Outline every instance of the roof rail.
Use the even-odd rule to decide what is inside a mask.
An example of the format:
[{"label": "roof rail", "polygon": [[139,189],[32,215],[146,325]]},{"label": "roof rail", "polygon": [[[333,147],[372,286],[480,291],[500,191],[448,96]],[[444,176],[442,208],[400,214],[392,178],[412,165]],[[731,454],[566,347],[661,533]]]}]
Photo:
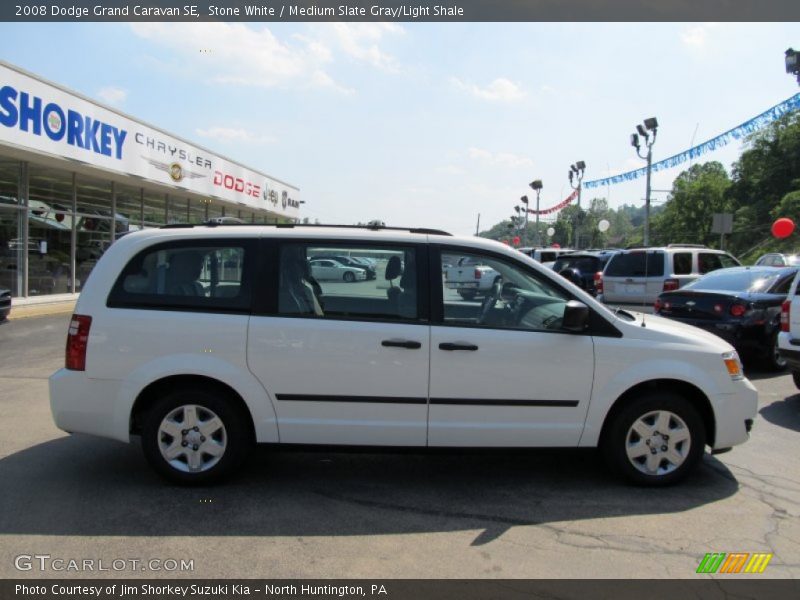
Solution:
[{"label": "roof rail", "polygon": [[375,231],[381,230],[396,231],[406,231],[410,233],[432,235],[451,236],[450,233],[440,230],[428,228],[394,227],[374,224],[358,225],[328,224],[306,224],[284,223],[265,224],[261,223],[247,223],[233,217],[231,221],[222,221],[226,217],[219,217],[210,220],[204,223],[195,224],[181,223],[167,224],[160,227],[162,229],[172,229],[189,228],[205,226],[210,227],[216,227],[222,225],[229,226],[247,226],[285,228],[330,228],[353,229],[365,229]]},{"label": "roof rail", "polygon": [[691,244],[675,243],[673,244],[669,244],[668,243],[667,248],[709,248],[705,245],[701,244]]}]

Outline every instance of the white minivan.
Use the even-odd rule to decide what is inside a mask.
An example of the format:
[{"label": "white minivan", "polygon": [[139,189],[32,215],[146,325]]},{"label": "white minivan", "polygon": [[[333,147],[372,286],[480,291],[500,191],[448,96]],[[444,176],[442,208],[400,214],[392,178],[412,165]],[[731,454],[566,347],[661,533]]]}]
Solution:
[{"label": "white minivan", "polygon": [[[613,471],[639,484],[662,485],[680,481],[700,460],[706,446],[718,452],[746,441],[756,415],[757,392],[744,376],[736,351],[716,335],[660,317],[609,309],[559,275],[501,243],[472,237],[454,237],[437,230],[334,226],[215,226],[172,226],[129,234],[111,246],[99,261],[83,289],[69,326],[65,367],[50,377],[51,408],[57,426],[68,432],[93,434],[126,442],[139,438],[148,462],[164,477],[182,483],[207,483],[233,471],[246,458],[254,443],[408,447],[599,447]],[[468,301],[443,284],[443,259],[461,256],[489,266],[501,275],[483,302]],[[373,256],[378,276],[371,281],[315,280],[307,258],[330,253]]]}]

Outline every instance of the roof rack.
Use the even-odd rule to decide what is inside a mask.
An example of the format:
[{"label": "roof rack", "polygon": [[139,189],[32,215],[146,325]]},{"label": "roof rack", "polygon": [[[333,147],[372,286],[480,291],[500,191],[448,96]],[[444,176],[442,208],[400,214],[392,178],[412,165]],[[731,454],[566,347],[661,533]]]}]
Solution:
[{"label": "roof rack", "polygon": [[410,233],[432,235],[451,236],[450,233],[440,230],[428,228],[393,227],[375,224],[357,225],[329,224],[306,224],[284,223],[267,224],[259,223],[249,223],[243,222],[238,219],[231,217],[232,221],[222,221],[223,217],[210,220],[204,223],[195,224],[181,223],[169,224],[159,227],[162,229],[177,229],[199,227],[216,227],[221,225],[238,227],[243,226],[286,228],[290,229],[295,228],[329,228],[352,229],[365,229],[375,231],[383,230],[394,231],[406,231]]},{"label": "roof rack", "polygon": [[701,244],[691,244],[677,243],[672,244],[668,244],[666,248],[709,248],[705,245]]}]

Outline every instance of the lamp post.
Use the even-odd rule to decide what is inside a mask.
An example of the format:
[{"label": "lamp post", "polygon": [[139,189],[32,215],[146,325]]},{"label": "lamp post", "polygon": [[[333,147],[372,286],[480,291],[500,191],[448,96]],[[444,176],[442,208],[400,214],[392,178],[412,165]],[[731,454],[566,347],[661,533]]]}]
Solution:
[{"label": "lamp post", "polygon": [[523,205],[520,210],[524,211],[523,247],[527,247],[527,239],[529,208],[529,200],[526,194],[519,199]]},{"label": "lamp post", "polygon": [[800,52],[796,51],[790,48],[785,51],[785,62],[787,75],[788,74],[796,75],[798,84],[800,84]]},{"label": "lamp post", "polygon": [[[535,246],[541,246],[541,240],[539,224],[540,215],[539,212],[539,208],[540,193],[543,185],[541,180],[535,180],[529,184],[532,189],[536,192],[536,223]],[[528,213],[526,209],[526,219]],[[527,202],[526,207],[527,209]]]},{"label": "lamp post", "polygon": [[[643,242],[645,246],[649,246],[651,178],[652,156],[652,147],[656,140],[658,124],[657,119],[653,117],[644,120],[644,127],[640,124],[636,126],[637,133],[631,134],[631,144],[636,150],[638,156],[647,161],[646,182],[645,215]],[[640,137],[644,138],[647,151],[646,155],[642,155]]]},{"label": "lamp post", "polygon": [[577,204],[578,210],[575,219],[575,223],[573,228],[574,232],[574,244],[576,249],[580,249],[580,240],[579,221],[581,209],[581,202],[582,180],[583,179],[586,165],[584,161],[577,161],[576,163],[571,165],[568,174],[570,185],[573,190],[577,190],[578,194],[578,200]]}]

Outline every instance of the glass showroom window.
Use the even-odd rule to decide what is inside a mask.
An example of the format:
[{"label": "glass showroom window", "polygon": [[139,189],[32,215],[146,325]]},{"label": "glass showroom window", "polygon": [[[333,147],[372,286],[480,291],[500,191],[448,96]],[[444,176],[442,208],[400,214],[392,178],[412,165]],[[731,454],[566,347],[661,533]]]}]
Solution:
[{"label": "glass showroom window", "polygon": [[141,229],[142,221],[141,214],[142,190],[139,188],[117,184],[116,187],[116,235],[119,237],[127,232]]},{"label": "glass showroom window", "polygon": [[79,175],[76,179],[77,213],[76,242],[76,291],[80,291],[81,287],[101,256],[110,245],[113,239],[112,230],[113,222],[111,212],[112,200],[111,202],[112,186],[110,181],[91,178]]},{"label": "glass showroom window", "polygon": [[145,190],[144,199],[144,228],[160,227],[165,223],[166,203],[165,195],[162,193],[156,193]]},{"label": "glass showroom window", "polygon": [[20,241],[22,237],[21,224],[24,214],[20,206],[19,197],[19,185],[20,165],[19,161],[0,159],[0,289],[9,289],[14,297],[22,295],[21,269],[23,250]]},{"label": "glass showroom window", "polygon": [[72,212],[73,186],[73,174],[67,171],[30,163],[28,169],[29,192],[28,197],[28,225],[29,229],[27,249],[28,271],[28,287],[27,294],[31,296],[70,292],[71,233],[74,216]]}]

